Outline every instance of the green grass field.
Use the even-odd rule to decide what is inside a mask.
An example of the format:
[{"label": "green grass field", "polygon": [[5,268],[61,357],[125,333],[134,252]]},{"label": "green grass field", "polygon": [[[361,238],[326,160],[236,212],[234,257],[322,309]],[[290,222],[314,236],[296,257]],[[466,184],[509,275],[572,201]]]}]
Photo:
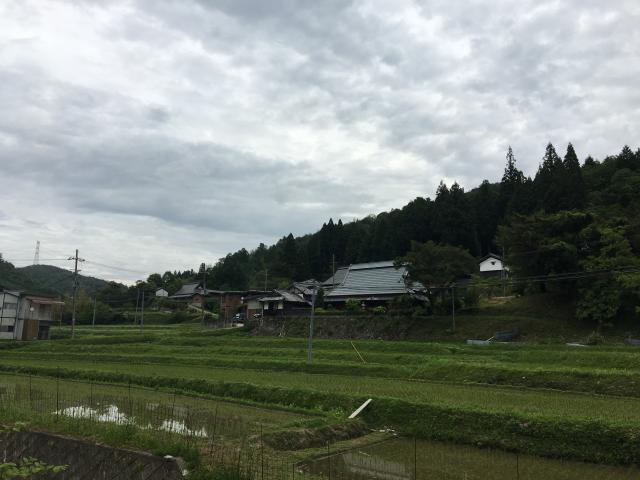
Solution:
[{"label": "green grass field", "polygon": [[[387,427],[424,438],[495,447],[512,451],[606,463],[637,464],[640,456],[640,350],[626,345],[573,348],[561,344],[470,346],[459,343],[397,342],[372,340],[315,340],[313,363],[307,364],[306,338],[255,337],[244,331],[203,329],[196,325],[148,326],[144,331],[128,326],[80,327],[72,341],[64,330],[56,332],[57,340],[24,344],[0,343],[0,369],[8,373],[29,372],[42,378],[60,376],[65,382],[71,379],[117,384],[143,386],[168,395],[175,391],[200,396],[201,403],[223,400],[244,403],[245,407],[263,406],[275,416],[259,421],[273,429],[302,427],[310,419],[317,424],[339,423],[367,397],[374,400],[362,417],[373,428]],[[246,410],[246,416],[255,424],[255,414]]]}]

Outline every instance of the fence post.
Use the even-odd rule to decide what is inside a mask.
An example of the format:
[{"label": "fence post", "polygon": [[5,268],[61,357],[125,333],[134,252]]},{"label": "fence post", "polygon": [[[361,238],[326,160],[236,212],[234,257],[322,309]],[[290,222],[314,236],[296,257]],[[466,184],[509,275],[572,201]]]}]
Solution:
[{"label": "fence post", "polygon": [[264,453],[263,432],[263,426],[261,422],[260,427],[260,434],[261,454],[261,479],[264,480]]},{"label": "fence post", "polygon": [[132,407],[131,388],[131,380],[129,377],[128,386],[128,391],[129,409],[129,415],[132,415]]},{"label": "fence post", "polygon": [[516,476],[517,480],[519,480],[519,455],[520,454],[516,453]]},{"label": "fence post", "polygon": [[174,428],[175,424],[175,420],[174,415],[175,410],[176,394],[176,390],[174,390],[173,400],[172,405],[171,415],[170,432],[173,433]]},{"label": "fence post", "polygon": [[211,437],[210,448],[210,452],[211,456],[213,454],[214,442],[216,432],[217,422],[219,404],[216,404],[216,408],[214,416],[213,428],[210,433]]},{"label": "fence post", "polygon": [[414,480],[417,480],[417,440],[415,434],[414,437]]},{"label": "fence post", "polygon": [[330,446],[330,441],[327,441],[327,451],[328,471],[328,476],[329,480],[331,480],[331,476],[332,474],[331,469],[331,465]]},{"label": "fence post", "polygon": [[59,367],[57,368],[56,383],[56,421],[58,420],[59,414],[59,378],[60,376]]},{"label": "fence post", "polygon": [[235,478],[240,478],[240,466],[241,456],[244,446],[244,438],[238,451],[237,464],[237,477]]}]

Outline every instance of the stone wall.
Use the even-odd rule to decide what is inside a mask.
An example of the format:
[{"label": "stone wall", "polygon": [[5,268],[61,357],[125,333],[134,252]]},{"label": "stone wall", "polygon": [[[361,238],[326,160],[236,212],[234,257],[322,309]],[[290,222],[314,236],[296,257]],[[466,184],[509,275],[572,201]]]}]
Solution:
[{"label": "stone wall", "polygon": [[4,462],[16,462],[25,457],[32,457],[51,465],[68,465],[68,470],[49,477],[58,480],[176,480],[183,479],[183,461],[170,457],[165,458],[142,452],[112,447],[87,441],[49,433],[29,431],[10,431],[0,433],[0,454]]},{"label": "stone wall", "polygon": [[[402,340],[412,338],[414,329],[422,323],[411,318],[382,315],[381,316],[359,315],[316,315],[314,321],[314,336],[318,338]],[[294,316],[274,318],[265,316],[262,322],[253,320],[250,325],[253,335],[307,337],[309,330],[309,317]]]}]

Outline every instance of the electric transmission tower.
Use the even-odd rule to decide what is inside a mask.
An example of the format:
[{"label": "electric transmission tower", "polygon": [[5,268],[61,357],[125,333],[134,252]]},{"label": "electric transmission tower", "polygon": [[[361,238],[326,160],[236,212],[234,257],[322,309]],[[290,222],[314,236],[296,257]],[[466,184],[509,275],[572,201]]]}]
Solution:
[{"label": "electric transmission tower", "polygon": [[33,265],[38,265],[39,263],[39,257],[40,245],[40,241],[38,240],[36,244],[36,247],[34,256]]}]

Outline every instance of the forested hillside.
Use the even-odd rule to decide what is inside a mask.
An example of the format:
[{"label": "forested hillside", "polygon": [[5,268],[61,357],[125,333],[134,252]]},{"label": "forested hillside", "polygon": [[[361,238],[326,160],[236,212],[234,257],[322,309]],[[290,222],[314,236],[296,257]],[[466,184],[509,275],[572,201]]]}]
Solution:
[{"label": "forested hillside", "polygon": [[[23,274],[31,280],[36,285],[47,290],[55,292],[59,294],[68,296],[72,294],[73,286],[73,273],[69,270],[50,265],[30,265],[17,269]],[[104,280],[80,274],[78,276],[78,285],[79,289],[91,295],[105,288],[109,283]]]},{"label": "forested hillside", "polygon": [[36,290],[37,288],[33,281],[22,272],[14,267],[14,265],[9,262],[3,260],[0,254],[0,286],[6,288],[20,290]]},{"label": "forested hillside", "polygon": [[[0,285],[8,288],[33,292],[70,296],[73,288],[73,273],[68,270],[54,266],[48,265],[32,265],[15,269],[14,264],[4,261],[0,258]],[[78,275],[78,283],[79,289],[91,295],[105,288],[109,284],[106,281],[92,277]]]},{"label": "forested hillside", "polygon": [[[477,257],[492,251],[501,252],[504,245],[508,257],[513,257],[519,247],[508,243],[513,240],[508,232],[502,233],[502,244],[498,243],[498,227],[510,225],[519,215],[543,215],[566,211],[583,212],[587,215],[619,220],[628,237],[632,254],[637,256],[640,245],[639,203],[640,181],[640,149],[634,153],[627,145],[620,153],[598,161],[588,156],[581,165],[573,146],[569,144],[562,158],[550,143],[546,148],[538,171],[533,179],[526,176],[519,170],[512,149],[508,149],[504,174],[500,182],[492,183],[486,180],[478,187],[467,192],[456,183],[448,186],[441,182],[434,199],[419,197],[402,208],[348,223],[330,220],[316,233],[296,238],[289,234],[270,247],[262,244],[252,251],[242,249],[225,257],[207,271],[208,284],[220,288],[263,288],[266,269],[270,287],[294,279],[316,278],[323,279],[331,273],[333,254],[337,265],[396,258],[407,253],[412,241],[425,242],[429,240],[463,247]],[[560,267],[540,263],[539,269],[557,271]],[[174,274],[167,274],[164,281],[171,281]]]}]

